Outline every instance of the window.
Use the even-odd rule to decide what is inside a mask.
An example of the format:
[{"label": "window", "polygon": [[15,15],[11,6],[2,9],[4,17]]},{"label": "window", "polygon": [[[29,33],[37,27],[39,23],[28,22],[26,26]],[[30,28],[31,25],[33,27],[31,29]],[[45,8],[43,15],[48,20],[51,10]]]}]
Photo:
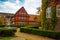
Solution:
[{"label": "window", "polygon": [[46,10],[46,18],[51,18],[51,14],[50,16],[51,11],[51,7],[48,7]]},{"label": "window", "polygon": [[56,8],[56,13],[57,17],[60,17],[60,5],[57,5]]},{"label": "window", "polygon": [[25,24],[25,22],[19,22],[19,24]]},{"label": "window", "polygon": [[37,21],[37,17],[35,17],[34,20]]},{"label": "window", "polygon": [[4,18],[6,17],[5,15]]},{"label": "window", "polygon": [[21,14],[21,12],[18,13]]},{"label": "window", "polygon": [[19,20],[24,21],[26,21],[26,17],[19,17]]},{"label": "window", "polygon": [[23,12],[19,12],[19,14],[26,14]]},{"label": "window", "polygon": [[13,24],[15,24],[14,21]]},{"label": "window", "polygon": [[0,17],[1,17],[1,16],[0,15]]},{"label": "window", "polygon": [[35,22],[29,22],[29,24],[38,24]]},{"label": "window", "polygon": [[15,19],[13,18],[12,18],[13,20]]}]

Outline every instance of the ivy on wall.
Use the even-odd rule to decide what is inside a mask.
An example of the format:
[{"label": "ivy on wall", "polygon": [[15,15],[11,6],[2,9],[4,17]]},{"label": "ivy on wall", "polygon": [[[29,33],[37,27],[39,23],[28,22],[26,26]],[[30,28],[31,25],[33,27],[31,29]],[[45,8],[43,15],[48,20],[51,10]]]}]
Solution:
[{"label": "ivy on wall", "polygon": [[[47,29],[48,27],[48,23],[46,19],[46,9],[48,6],[47,0],[42,0],[42,25],[43,29]],[[56,11],[56,6],[55,5],[57,4],[55,4],[51,6],[51,19],[50,26],[50,30],[54,30],[55,27],[57,23]],[[54,1],[54,3],[55,3],[55,2]]]},{"label": "ivy on wall", "polygon": [[47,26],[46,15],[46,14],[47,2],[46,0],[42,0],[42,24],[43,30],[45,30]]},{"label": "ivy on wall", "polygon": [[57,23],[56,11],[56,6],[52,6],[54,7],[51,7],[51,18],[50,29],[53,30],[54,30],[55,27]]}]

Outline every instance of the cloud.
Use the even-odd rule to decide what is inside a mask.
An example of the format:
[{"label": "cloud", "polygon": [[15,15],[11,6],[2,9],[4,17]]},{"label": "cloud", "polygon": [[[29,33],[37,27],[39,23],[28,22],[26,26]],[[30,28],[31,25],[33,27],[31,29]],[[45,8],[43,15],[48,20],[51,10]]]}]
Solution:
[{"label": "cloud", "polygon": [[8,1],[7,1],[3,3],[0,3],[0,11],[12,13],[14,13],[23,5],[19,5],[19,4]]},{"label": "cloud", "polygon": [[4,2],[9,0],[0,0],[0,2]]},{"label": "cloud", "polygon": [[23,6],[24,6],[29,14],[36,14],[38,6],[39,8],[41,4],[41,0],[36,0],[38,1],[32,0],[27,0],[29,1],[26,0]]},{"label": "cloud", "polygon": [[6,1],[6,0],[4,2],[0,0],[2,3],[0,3],[0,10],[1,12],[5,12],[14,13],[18,10],[23,6],[24,6],[24,7],[29,14],[31,14],[35,13],[36,15],[37,9],[35,9],[41,5],[41,0],[36,0],[38,1],[32,0],[10,0]]}]

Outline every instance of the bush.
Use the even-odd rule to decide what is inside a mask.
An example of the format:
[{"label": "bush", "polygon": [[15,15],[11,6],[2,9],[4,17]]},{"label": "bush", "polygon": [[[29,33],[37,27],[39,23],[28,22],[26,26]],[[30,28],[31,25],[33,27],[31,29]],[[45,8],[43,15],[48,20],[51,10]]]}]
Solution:
[{"label": "bush", "polygon": [[60,37],[60,32],[48,31],[41,30],[37,29],[28,28],[24,27],[26,28],[20,28],[20,31],[23,32],[33,34],[37,35],[44,36],[57,39]]},{"label": "bush", "polygon": [[2,31],[0,28],[0,35],[1,37],[5,37],[14,36],[14,34],[16,31],[17,30],[9,29],[4,29],[6,30],[2,29]]},{"label": "bush", "polygon": [[5,27],[5,25],[0,25],[0,27]]},{"label": "bush", "polygon": [[11,24],[10,27],[17,27],[17,25],[13,24]]},{"label": "bush", "polygon": [[32,27],[28,27],[30,28],[39,29],[39,27],[38,26],[34,27],[36,26]]}]

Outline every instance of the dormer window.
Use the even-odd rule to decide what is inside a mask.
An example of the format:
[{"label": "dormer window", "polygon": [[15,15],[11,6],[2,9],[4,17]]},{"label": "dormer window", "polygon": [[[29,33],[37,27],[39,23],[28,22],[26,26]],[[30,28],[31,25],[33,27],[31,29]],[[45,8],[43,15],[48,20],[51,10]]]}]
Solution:
[{"label": "dormer window", "polygon": [[23,12],[19,12],[19,14],[26,14]]}]

